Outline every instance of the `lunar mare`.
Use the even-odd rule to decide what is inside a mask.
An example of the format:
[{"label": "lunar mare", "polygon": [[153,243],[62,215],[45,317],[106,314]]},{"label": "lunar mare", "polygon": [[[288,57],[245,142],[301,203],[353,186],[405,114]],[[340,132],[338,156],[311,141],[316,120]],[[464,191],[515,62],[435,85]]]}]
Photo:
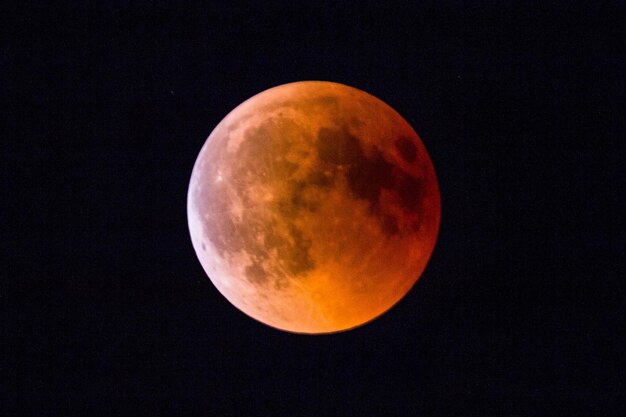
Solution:
[{"label": "lunar mare", "polygon": [[215,286],[232,304],[251,317],[273,327],[297,333],[327,333],[350,329],[376,318],[397,303],[411,288],[423,272],[435,245],[440,221],[440,195],[434,169],[423,143],[408,123],[384,102],[358,89],[331,82],[306,81],[282,85],[265,91],[247,100],[227,115],[213,131],[202,148],[194,166],[188,192],[188,220],[193,246],[204,269]]}]

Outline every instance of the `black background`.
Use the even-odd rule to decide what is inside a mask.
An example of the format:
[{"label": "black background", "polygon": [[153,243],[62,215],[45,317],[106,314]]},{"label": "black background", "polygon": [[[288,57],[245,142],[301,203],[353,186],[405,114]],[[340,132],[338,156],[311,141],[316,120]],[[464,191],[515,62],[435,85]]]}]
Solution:
[{"label": "black background", "polygon": [[[617,415],[626,386],[619,360],[624,348],[625,153],[624,148],[625,83],[624,4],[609,2],[546,4],[538,2],[314,2],[117,2],[69,2],[63,7],[42,3],[24,7],[2,6],[2,117],[3,225],[16,232],[3,241],[2,315],[3,415],[135,414],[245,416],[507,415],[602,415]],[[320,337],[286,334],[253,321],[230,305],[209,282],[191,247],[186,221],[186,191],[194,161],[209,132],[236,105],[266,88],[297,80],[329,80],[358,87],[386,101],[412,124],[428,148],[439,178],[442,198],[442,223],[437,247],[421,280],[396,307],[372,323],[349,332]]]}]

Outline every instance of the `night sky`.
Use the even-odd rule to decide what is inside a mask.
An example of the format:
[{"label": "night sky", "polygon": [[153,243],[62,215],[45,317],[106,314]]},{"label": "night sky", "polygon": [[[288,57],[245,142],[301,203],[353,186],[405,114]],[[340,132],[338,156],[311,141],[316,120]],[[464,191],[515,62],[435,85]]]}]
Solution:
[{"label": "night sky", "polygon": [[[70,2],[61,9],[41,2],[30,7],[2,6],[0,71],[3,227],[13,232],[3,239],[3,272],[0,290],[2,361],[1,415],[12,416],[122,415],[128,412],[168,416],[327,416],[432,415],[489,416],[568,415],[620,415],[626,384],[619,360],[624,355],[624,263],[626,247],[625,57],[624,26],[626,7],[618,2],[568,3],[458,1],[386,2],[131,2]],[[425,273],[407,296],[389,312],[367,325],[345,333],[312,337],[281,332],[252,320],[228,303],[208,280],[192,248],[186,220],[186,192],[195,158],[210,132],[227,113],[250,96],[277,85],[298,80],[329,80],[357,87],[387,102],[412,124],[428,150],[438,175],[442,201],[442,221],[437,245]]]}]

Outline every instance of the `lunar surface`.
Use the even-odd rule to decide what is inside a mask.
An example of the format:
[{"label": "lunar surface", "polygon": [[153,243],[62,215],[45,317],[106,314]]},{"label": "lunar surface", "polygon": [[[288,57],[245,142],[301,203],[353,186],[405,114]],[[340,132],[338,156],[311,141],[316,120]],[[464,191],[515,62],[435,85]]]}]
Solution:
[{"label": "lunar surface", "polygon": [[433,165],[421,140],[408,123],[384,102],[358,89],[331,82],[306,81],[287,84],[266,90],[244,102],[225,117],[213,131],[202,148],[193,169],[188,192],[188,222],[193,245],[202,266],[217,289],[236,307],[253,318],[272,327],[296,333],[329,333],[350,329],[374,319],[392,307],[409,291],[423,272],[434,248],[440,221],[440,196]]}]

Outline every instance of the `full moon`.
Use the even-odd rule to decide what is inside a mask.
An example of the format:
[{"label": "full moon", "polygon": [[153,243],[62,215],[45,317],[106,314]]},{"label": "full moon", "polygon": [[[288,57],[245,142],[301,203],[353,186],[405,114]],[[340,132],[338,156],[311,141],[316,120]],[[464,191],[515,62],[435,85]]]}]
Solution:
[{"label": "full moon", "polygon": [[381,315],[404,297],[423,273],[436,242],[440,220],[440,194],[433,165],[422,141],[404,118],[383,101],[358,89],[333,82],[303,81],[278,86],[259,93],[232,110],[213,130],[199,153],[193,169],[188,190],[187,213],[192,244],[205,272],[222,295],[242,312],[267,325],[290,332],[314,334],[344,331],[361,325]]}]

